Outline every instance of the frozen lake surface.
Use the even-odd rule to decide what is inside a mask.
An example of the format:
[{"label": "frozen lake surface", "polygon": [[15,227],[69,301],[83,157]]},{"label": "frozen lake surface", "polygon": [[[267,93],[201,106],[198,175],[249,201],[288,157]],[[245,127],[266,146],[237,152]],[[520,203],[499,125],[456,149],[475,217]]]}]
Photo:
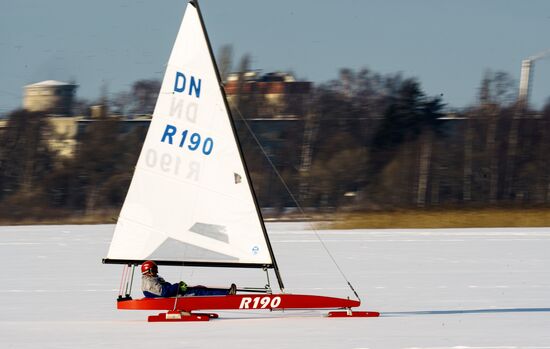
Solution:
[{"label": "frozen lake surface", "polygon": [[[203,323],[146,323],[146,317],[155,311],[117,311],[115,302],[118,292],[122,268],[118,265],[103,265],[100,260],[106,255],[114,225],[90,225],[86,226],[38,226],[0,227],[0,260],[4,271],[0,289],[0,348],[315,348],[498,348],[550,348],[550,230],[546,228],[505,229],[327,230],[318,232],[340,267],[357,290],[363,302],[360,310],[373,310],[382,312],[381,318],[332,319],[324,317],[326,311],[273,312],[265,311],[218,312],[222,318]],[[353,297],[352,293],[316,237],[304,224],[288,223],[267,224],[271,239],[286,287],[286,292]],[[191,284],[224,285],[235,282],[240,286],[263,286],[266,282],[265,273],[255,270],[161,267],[160,274],[173,283],[182,279]],[[134,286],[133,297],[139,298],[139,290]],[[275,288],[274,276],[269,275]]]}]

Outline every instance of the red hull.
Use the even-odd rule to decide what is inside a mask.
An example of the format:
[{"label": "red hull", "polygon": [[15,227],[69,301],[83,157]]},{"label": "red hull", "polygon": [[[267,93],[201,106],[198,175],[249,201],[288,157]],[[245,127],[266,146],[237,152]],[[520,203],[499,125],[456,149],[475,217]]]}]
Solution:
[{"label": "red hull", "polygon": [[241,295],[215,296],[199,296],[172,298],[146,298],[134,300],[119,301],[117,304],[117,309],[134,310],[176,310],[189,312],[199,310],[228,310],[287,309],[328,309],[351,308],[360,306],[360,302],[356,300],[312,295],[282,294],[267,294],[263,295],[249,294],[243,294]]}]

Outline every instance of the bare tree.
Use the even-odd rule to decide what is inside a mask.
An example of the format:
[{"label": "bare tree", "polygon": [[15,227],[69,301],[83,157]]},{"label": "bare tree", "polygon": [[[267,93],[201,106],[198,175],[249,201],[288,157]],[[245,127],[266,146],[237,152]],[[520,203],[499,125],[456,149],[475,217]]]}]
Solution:
[{"label": "bare tree", "polygon": [[232,67],[232,61],[233,49],[232,45],[223,45],[220,49],[218,57],[218,66],[221,77],[222,82],[226,81],[228,76],[231,71]]},{"label": "bare tree", "polygon": [[464,140],[464,156],[463,177],[462,200],[465,202],[470,202],[472,199],[472,190],[473,160],[473,124],[474,122],[472,113],[468,113],[467,120],[465,121]]},{"label": "bare tree", "polygon": [[[495,204],[498,199],[499,159],[497,143],[497,128],[503,108],[513,105],[516,93],[516,85],[514,80],[508,73],[500,71],[494,72],[488,70],[483,77],[480,90],[480,111],[487,123],[486,146],[486,157],[489,169],[489,202]],[[508,175],[512,176],[515,154],[517,146],[517,130],[518,126],[516,118],[514,116],[509,136],[507,165],[506,176],[509,186],[508,196],[510,195],[511,189],[511,179]]]},{"label": "bare tree", "polygon": [[135,82],[132,86],[132,90],[131,94],[135,99],[132,111],[133,114],[152,114],[157,100],[161,85],[161,81],[154,79],[148,80],[139,80]]},{"label": "bare tree", "polygon": [[132,103],[132,95],[128,92],[120,92],[116,94],[112,100],[111,103],[115,112],[121,115],[126,115],[126,114]]},{"label": "bare tree", "polygon": [[2,143],[0,150],[0,198],[19,192],[25,195],[29,195],[36,191],[41,179],[50,171],[53,166],[54,153],[48,147],[46,137],[51,133],[47,118],[43,113],[24,110],[16,110],[10,114],[6,126],[1,135]]}]

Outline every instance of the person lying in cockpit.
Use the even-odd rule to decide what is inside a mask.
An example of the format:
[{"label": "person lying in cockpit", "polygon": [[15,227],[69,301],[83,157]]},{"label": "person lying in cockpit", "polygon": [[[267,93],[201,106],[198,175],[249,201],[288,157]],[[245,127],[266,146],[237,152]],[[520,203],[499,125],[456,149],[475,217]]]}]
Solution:
[{"label": "person lying in cockpit", "polygon": [[174,297],[178,295],[189,296],[202,296],[225,295],[235,295],[237,290],[236,285],[233,283],[228,289],[210,288],[201,285],[195,286],[189,286],[183,281],[172,284],[166,281],[158,275],[158,265],[153,261],[150,260],[143,263],[141,267],[142,277],[142,291],[145,297],[149,298],[168,297]]}]

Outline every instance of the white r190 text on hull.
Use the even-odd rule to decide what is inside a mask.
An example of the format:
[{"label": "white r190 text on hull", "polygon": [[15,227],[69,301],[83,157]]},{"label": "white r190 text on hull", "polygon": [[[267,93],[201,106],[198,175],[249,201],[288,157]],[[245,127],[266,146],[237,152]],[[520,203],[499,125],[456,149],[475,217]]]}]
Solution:
[{"label": "white r190 text on hull", "polygon": [[264,296],[260,296],[256,297],[243,297],[240,304],[239,309],[257,309],[276,308],[280,305],[281,301],[281,297],[274,297],[272,298]]}]

